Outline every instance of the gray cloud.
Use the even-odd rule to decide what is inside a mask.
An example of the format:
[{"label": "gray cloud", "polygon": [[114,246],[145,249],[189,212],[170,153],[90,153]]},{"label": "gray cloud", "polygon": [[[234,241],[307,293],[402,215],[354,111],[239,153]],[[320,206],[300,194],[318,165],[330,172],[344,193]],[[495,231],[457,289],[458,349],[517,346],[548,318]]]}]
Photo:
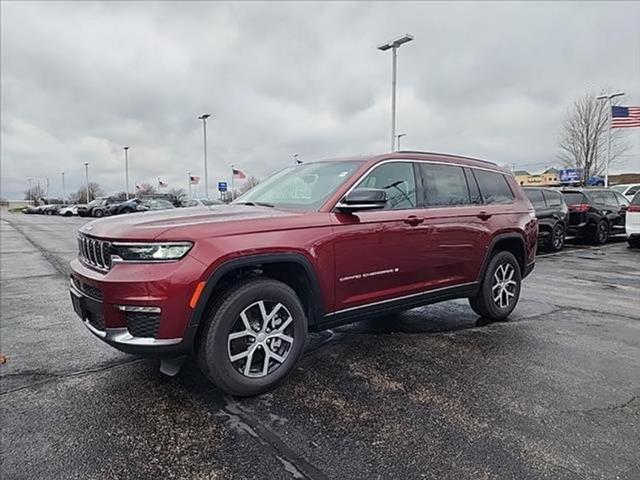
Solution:
[{"label": "gray cloud", "polygon": [[[449,3],[177,3],[54,3],[3,3],[1,19],[2,141],[2,196],[19,198],[30,176],[50,177],[52,194],[60,191],[60,171],[66,171],[68,191],[83,185],[83,162],[89,162],[91,177],[110,191],[124,189],[122,145],[130,145],[131,182],[152,181],[159,175],[173,186],[185,186],[186,171],[202,174],[201,125],[196,117],[203,112],[210,112],[210,183],[228,179],[231,163],[260,178],[291,163],[294,151],[304,159],[388,151],[390,56],[374,47],[400,33],[412,32],[416,40],[399,51],[399,130],[407,133],[402,146],[472,155],[534,170],[555,164],[557,128],[574,98],[590,89],[612,88],[626,90],[629,103],[640,104],[640,5],[631,3]],[[640,171],[640,140],[638,130],[629,131],[633,155],[616,169]]]}]

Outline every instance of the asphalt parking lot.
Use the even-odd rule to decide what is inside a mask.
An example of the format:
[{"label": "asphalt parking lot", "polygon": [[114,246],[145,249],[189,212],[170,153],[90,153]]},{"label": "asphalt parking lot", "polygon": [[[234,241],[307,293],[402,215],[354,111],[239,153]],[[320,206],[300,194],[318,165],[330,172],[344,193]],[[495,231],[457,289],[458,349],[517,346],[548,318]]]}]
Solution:
[{"label": "asphalt parking lot", "polygon": [[619,241],[598,248],[574,244],[558,254],[540,256],[533,274],[525,281],[520,303],[509,322],[483,324],[463,301],[452,301],[313,335],[298,368],[278,390],[256,398],[239,400],[226,397],[206,382],[193,364],[187,364],[177,379],[167,380],[157,376],[157,362],[119,353],[90,335],[72,311],[67,290],[68,263],[76,254],[76,231],[85,219],[2,213],[0,246],[0,349],[8,361],[0,366],[0,405],[2,417],[2,477],[7,479],[110,478],[286,479],[469,478],[640,478],[640,252]]}]

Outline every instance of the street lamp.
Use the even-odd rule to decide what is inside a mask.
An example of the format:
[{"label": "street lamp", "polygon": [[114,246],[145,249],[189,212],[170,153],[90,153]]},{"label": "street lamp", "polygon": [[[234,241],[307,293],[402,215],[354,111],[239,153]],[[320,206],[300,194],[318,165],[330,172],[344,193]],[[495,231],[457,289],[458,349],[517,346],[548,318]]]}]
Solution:
[{"label": "street lamp", "polygon": [[391,129],[391,151],[395,151],[395,144],[396,136],[395,132],[396,128],[396,95],[397,73],[397,50],[400,46],[413,40],[413,36],[409,34],[405,34],[405,35],[382,45],[378,46],[378,50],[385,51],[391,49],[392,51],[392,84]]},{"label": "street lamp", "polygon": [[128,154],[129,146],[124,146],[123,148],[124,152],[125,166],[125,172],[126,198],[128,201],[129,197],[129,186],[128,165]]},{"label": "street lamp", "polygon": [[89,185],[88,162],[85,162],[84,164],[85,168],[86,188],[86,201],[87,205],[90,201],[89,198]]},{"label": "street lamp", "polygon": [[397,150],[399,151],[401,150],[400,145],[401,142],[400,141],[402,137],[406,136],[406,133],[403,133],[396,135],[397,141]]},{"label": "street lamp", "polygon": [[207,157],[207,135],[206,122],[210,115],[211,114],[203,114],[197,118],[203,121],[203,136],[204,158],[204,180],[205,196],[208,200],[209,197],[208,182]]},{"label": "street lamp", "polygon": [[603,95],[596,97],[597,100],[607,100],[608,106],[608,125],[607,148],[607,155],[604,186],[608,187],[609,168],[611,151],[611,136],[612,114],[612,99],[618,97],[625,95],[625,92],[618,92],[613,94]]},{"label": "street lamp", "polygon": [[62,199],[64,205],[66,202],[65,180],[65,171],[61,172],[62,180]]}]

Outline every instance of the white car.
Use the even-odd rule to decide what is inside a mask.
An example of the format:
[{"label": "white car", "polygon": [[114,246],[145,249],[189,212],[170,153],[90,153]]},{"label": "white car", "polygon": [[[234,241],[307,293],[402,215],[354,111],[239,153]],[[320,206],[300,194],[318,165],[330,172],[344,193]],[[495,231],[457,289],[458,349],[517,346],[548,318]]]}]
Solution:
[{"label": "white car", "polygon": [[78,207],[81,205],[69,205],[62,207],[57,213],[61,216],[74,216],[78,215]]},{"label": "white car", "polygon": [[625,229],[629,246],[633,248],[640,248],[640,192],[637,192],[633,198],[626,212],[626,222]]},{"label": "white car", "polygon": [[635,194],[640,191],[640,184],[636,183],[637,184],[623,184],[617,185],[610,187],[614,190],[617,191],[626,197],[630,201],[633,199]]}]

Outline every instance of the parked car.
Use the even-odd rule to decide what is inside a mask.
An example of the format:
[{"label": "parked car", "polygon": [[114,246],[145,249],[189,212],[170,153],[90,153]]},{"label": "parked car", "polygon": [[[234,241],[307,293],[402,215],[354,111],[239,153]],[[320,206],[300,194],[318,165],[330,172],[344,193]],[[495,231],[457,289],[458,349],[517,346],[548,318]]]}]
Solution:
[{"label": "parked car", "polygon": [[22,209],[22,213],[27,214],[37,214],[39,210],[39,208],[38,206],[28,205]]},{"label": "parked car", "polygon": [[538,226],[532,206],[513,176],[493,163],[450,155],[403,151],[381,155],[293,165],[265,180],[224,209],[196,209],[149,212],[140,216],[110,217],[90,222],[79,229],[79,257],[72,261],[71,297],[74,309],[89,330],[110,345],[125,352],[162,357],[161,372],[176,374],[186,354],[194,354],[206,376],[227,393],[244,396],[259,394],[279,384],[293,368],[303,349],[308,331],[455,298],[468,298],[471,308],[485,319],[504,320],[518,304],[522,281],[534,268]]},{"label": "parked car", "polygon": [[49,215],[58,215],[59,211],[63,206],[63,205],[54,204],[51,204],[47,205],[43,205],[38,211],[38,213]]},{"label": "parked car", "polygon": [[58,213],[59,215],[68,217],[71,216],[78,215],[78,208],[82,207],[86,207],[86,205],[66,205],[61,207]]},{"label": "parked car", "polygon": [[166,193],[154,193],[152,194],[143,194],[140,198],[143,200],[151,200],[155,199],[164,200],[169,202],[175,207],[180,207],[181,203],[175,195]]},{"label": "parked car", "polygon": [[142,201],[138,208],[139,211],[155,210],[159,210],[174,209],[176,208],[173,203],[167,200],[158,198],[153,198],[149,199],[146,199]]},{"label": "parked car", "polygon": [[610,236],[620,233],[624,233],[625,227],[625,215],[629,202],[623,195],[612,189],[573,188],[561,190],[565,200],[569,207],[569,223],[567,229],[568,235],[586,238],[590,243],[598,245],[606,243]]},{"label": "parked car", "polygon": [[109,215],[114,215],[130,213],[145,210],[147,210],[139,208],[143,201],[137,198],[133,198],[128,200],[127,200],[120,203],[116,203],[109,206],[108,207],[107,211]]},{"label": "parked car", "polygon": [[525,193],[531,202],[535,210],[539,228],[539,245],[543,245],[548,251],[559,251],[563,248],[565,240],[567,228],[568,207],[563,196],[559,191],[548,188],[530,187],[524,187]]},{"label": "parked car", "polygon": [[640,248],[640,191],[635,194],[635,195],[631,201],[626,214],[626,228],[627,240],[630,247],[635,248]]},{"label": "parked car", "polygon": [[181,203],[183,207],[193,207],[198,206],[203,207],[207,207],[215,205],[222,205],[223,203],[222,201],[213,199],[209,199],[203,198],[205,199],[189,199]]},{"label": "parked car", "polygon": [[121,201],[113,197],[100,197],[95,199],[88,204],[84,206],[78,206],[78,215],[85,217],[87,216],[92,217],[102,217],[106,214],[108,214],[108,208],[109,206],[120,202]]},{"label": "parked car", "polygon": [[613,190],[617,191],[626,197],[630,202],[634,198],[635,194],[640,191],[640,184],[623,184],[617,185],[612,187]]}]

